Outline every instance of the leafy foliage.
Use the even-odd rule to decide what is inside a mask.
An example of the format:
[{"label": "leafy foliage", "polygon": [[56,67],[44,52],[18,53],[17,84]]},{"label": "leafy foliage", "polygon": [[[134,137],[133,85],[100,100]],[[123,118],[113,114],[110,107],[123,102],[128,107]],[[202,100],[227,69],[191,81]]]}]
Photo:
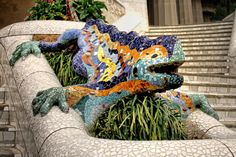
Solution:
[{"label": "leafy foliage", "polygon": [[74,3],[75,10],[80,20],[86,22],[86,20],[91,19],[103,19],[105,22],[105,16],[102,15],[102,9],[107,9],[106,5],[102,2],[93,0],[75,0]]},{"label": "leafy foliage", "polygon": [[[216,5],[216,10],[214,14],[211,18],[213,21],[221,20],[231,13],[235,11],[236,7],[236,1],[234,0],[219,0],[219,1]],[[211,2],[214,3],[216,2]]]},{"label": "leafy foliage", "polygon": [[[28,20],[68,20],[67,14],[66,11],[66,4],[65,0],[55,0],[54,2],[48,3],[47,1],[41,0],[32,0],[37,4],[29,10],[29,14],[31,14],[25,19]],[[102,2],[94,0],[73,0],[73,6],[77,15],[78,16],[80,21],[84,21],[85,22],[89,19],[103,19],[105,22],[105,16],[102,15],[103,9],[104,9],[108,10],[104,2]]]},{"label": "leafy foliage", "polygon": [[56,0],[55,2],[49,3],[42,0],[35,0],[33,1],[37,4],[29,10],[30,15],[25,19],[28,20],[65,20],[67,19],[66,14],[66,8],[65,1],[63,0]]},{"label": "leafy foliage", "polygon": [[58,78],[62,85],[63,86],[67,86],[77,84],[82,84],[87,82],[87,79],[81,76],[77,75],[74,71],[72,67],[72,53],[69,53],[66,49],[65,51],[58,53],[49,53],[45,54],[45,56]]},{"label": "leafy foliage", "polygon": [[150,96],[137,95],[126,97],[120,100],[114,105],[113,105],[101,115],[95,123],[95,126],[90,131],[95,137],[108,139],[131,140],[169,140],[186,139],[186,134],[184,130],[184,123],[180,119],[180,114],[175,110],[166,104],[166,102],[155,97],[156,96]]}]

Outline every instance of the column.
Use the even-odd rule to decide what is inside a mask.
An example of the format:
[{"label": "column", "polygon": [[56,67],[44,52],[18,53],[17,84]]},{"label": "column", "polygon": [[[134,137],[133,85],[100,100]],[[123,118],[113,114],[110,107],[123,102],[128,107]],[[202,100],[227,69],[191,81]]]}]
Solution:
[{"label": "column", "polygon": [[203,16],[202,5],[201,0],[192,0],[193,15],[194,23],[196,24],[205,22],[203,20]]},{"label": "column", "polygon": [[177,11],[176,0],[165,0],[165,24],[168,25],[178,25],[178,20]]},{"label": "column", "polygon": [[180,24],[193,24],[193,15],[192,4],[192,0],[179,0],[179,18]]},{"label": "column", "polygon": [[178,25],[178,20],[177,11],[176,0],[158,0],[158,9],[157,7],[158,11],[158,24],[161,25]]}]

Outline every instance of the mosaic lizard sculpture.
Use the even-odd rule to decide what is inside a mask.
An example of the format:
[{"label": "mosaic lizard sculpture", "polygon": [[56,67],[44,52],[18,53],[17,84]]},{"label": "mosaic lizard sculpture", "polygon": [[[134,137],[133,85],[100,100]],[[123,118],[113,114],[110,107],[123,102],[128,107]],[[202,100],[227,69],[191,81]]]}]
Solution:
[{"label": "mosaic lizard sculpture", "polygon": [[42,115],[47,114],[51,107],[56,104],[59,106],[62,111],[67,112],[70,107],[79,110],[86,124],[90,126],[100,113],[112,104],[123,97],[133,94],[151,94],[157,92],[156,96],[166,100],[171,105],[176,108],[177,106],[181,111],[183,119],[197,107],[206,113],[218,119],[218,116],[207,102],[205,97],[201,95],[189,95],[172,90],[181,86],[183,82],[183,77],[177,73],[177,69],[184,61],[185,57],[181,47],[180,41],[174,36],[162,36],[152,40],[144,36],[139,36],[133,31],[128,33],[120,31],[114,26],[105,24],[100,20],[89,20],[83,29],[75,29],[67,31],[59,37],[57,41],[53,43],[32,41],[24,43],[17,47],[11,58],[10,63],[12,66],[21,56],[26,56],[31,53],[36,54],[57,51],[57,52],[68,47],[72,44],[77,45],[78,50],[73,57],[73,68],[78,74],[88,78],[88,83],[79,85],[64,87],[51,88],[47,90],[39,92],[32,102],[33,114],[41,113]]}]

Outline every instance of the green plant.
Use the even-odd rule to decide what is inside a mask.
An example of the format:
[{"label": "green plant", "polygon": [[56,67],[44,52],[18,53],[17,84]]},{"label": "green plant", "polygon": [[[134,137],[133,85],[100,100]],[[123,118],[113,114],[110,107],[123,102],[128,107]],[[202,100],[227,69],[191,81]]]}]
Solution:
[{"label": "green plant", "polygon": [[66,50],[62,51],[64,52],[54,53],[56,52],[44,54],[46,55],[45,56],[51,66],[58,78],[62,85],[63,86],[67,86],[77,84],[82,84],[88,81],[87,80],[87,79],[81,76],[77,75],[74,71],[72,67],[72,53],[70,53]]},{"label": "green plant", "polygon": [[86,22],[86,20],[91,19],[103,19],[105,22],[105,16],[102,15],[102,9],[107,9],[106,5],[102,2],[93,0],[74,0],[73,5],[78,16],[80,20]]},{"label": "green plant", "polygon": [[181,116],[177,111],[165,103],[167,101],[161,100],[154,96],[135,95],[126,97],[119,101],[114,105],[113,105],[100,116],[95,123],[94,127],[90,129],[90,133],[96,137],[108,139],[131,140],[165,140],[184,139],[186,138],[186,134],[184,130],[184,124],[181,120]]},{"label": "green plant", "polygon": [[29,10],[29,14],[31,14],[25,19],[28,20],[65,20],[67,19],[66,14],[66,5],[64,0],[56,0],[55,2],[49,3],[45,1],[41,0],[35,0],[33,1],[37,4]]},{"label": "green plant", "polygon": [[[236,7],[236,1],[232,0],[218,0],[220,1],[216,3],[215,13],[212,15],[211,20],[215,21],[219,21],[221,20],[231,13],[235,11]],[[214,3],[213,1],[212,3]]]}]

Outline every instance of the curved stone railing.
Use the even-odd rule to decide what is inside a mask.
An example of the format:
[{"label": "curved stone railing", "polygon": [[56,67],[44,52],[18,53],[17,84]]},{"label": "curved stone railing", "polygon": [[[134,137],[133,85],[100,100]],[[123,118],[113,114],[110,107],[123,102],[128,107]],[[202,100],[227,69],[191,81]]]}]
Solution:
[{"label": "curved stone railing", "polygon": [[[48,88],[61,86],[53,71],[43,56],[39,58],[33,55],[29,55],[24,61],[19,60],[13,68],[14,75],[18,89],[23,102],[25,112],[25,116],[33,133],[33,137],[36,144],[37,153],[43,157],[53,157],[66,156],[70,157],[77,156],[146,156],[192,156],[193,154],[197,156],[232,156],[236,155],[236,133],[225,127],[220,123],[212,118],[199,111],[192,113],[188,118],[186,123],[189,136],[192,138],[208,138],[210,139],[198,140],[161,141],[127,141],[100,139],[92,137],[88,134],[81,118],[74,110],[70,109],[68,114],[62,113],[57,107],[53,107],[51,111],[46,116],[42,117],[39,115],[33,116],[31,108],[31,103],[37,92]],[[0,42],[5,49],[1,51],[7,54],[8,60],[16,47],[16,46],[23,42],[31,40],[33,34],[61,34],[64,30],[72,28],[82,28],[83,23],[56,21],[35,21],[29,22],[17,23],[4,28],[0,32]]]}]

